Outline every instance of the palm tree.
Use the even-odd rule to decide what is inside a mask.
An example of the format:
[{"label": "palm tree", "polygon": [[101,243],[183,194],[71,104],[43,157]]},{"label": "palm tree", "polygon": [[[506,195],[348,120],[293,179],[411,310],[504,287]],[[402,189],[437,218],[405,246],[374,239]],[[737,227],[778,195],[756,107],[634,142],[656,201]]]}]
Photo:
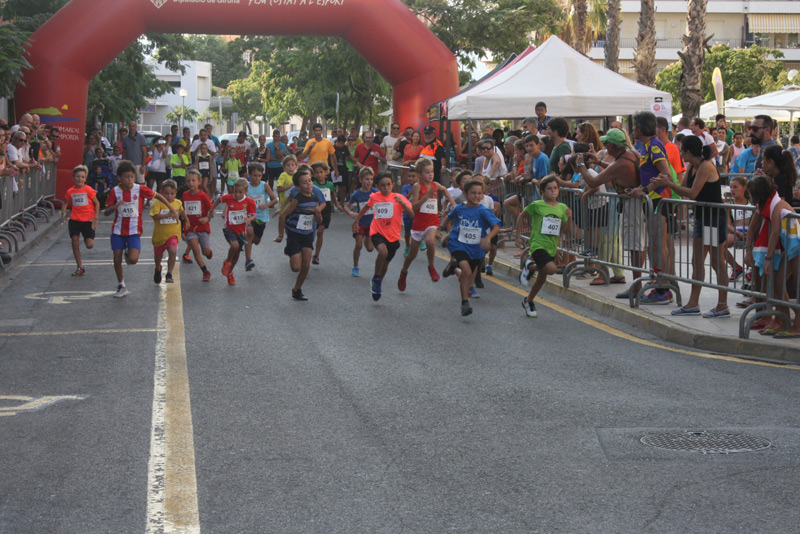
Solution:
[{"label": "palm tree", "polygon": [[573,26],[573,40],[572,47],[583,55],[587,52],[586,43],[587,9],[587,4],[586,0],[572,0],[574,13]]},{"label": "palm tree", "polygon": [[678,52],[681,62],[682,68],[681,72],[680,103],[683,115],[691,118],[696,117],[704,100],[701,91],[701,80],[704,63],[705,50],[710,49],[708,44],[713,35],[705,37],[705,20],[707,0],[688,0],[687,33],[681,38],[684,45],[684,52]]},{"label": "palm tree", "polygon": [[605,67],[615,72],[619,72],[619,68],[618,64],[619,54],[621,11],[621,0],[607,0],[606,27],[606,35],[604,47]]},{"label": "palm tree", "polygon": [[561,0],[562,5],[567,14],[567,18],[561,29],[559,36],[572,47],[576,50],[585,55],[598,35],[605,31],[606,18],[605,16],[606,0],[569,0]]},{"label": "palm tree", "polygon": [[652,87],[655,83],[656,73],[655,53],[656,49],[655,11],[654,4],[654,0],[641,0],[641,12],[639,21],[637,39],[636,37],[637,48],[634,54],[634,65],[638,83]]}]

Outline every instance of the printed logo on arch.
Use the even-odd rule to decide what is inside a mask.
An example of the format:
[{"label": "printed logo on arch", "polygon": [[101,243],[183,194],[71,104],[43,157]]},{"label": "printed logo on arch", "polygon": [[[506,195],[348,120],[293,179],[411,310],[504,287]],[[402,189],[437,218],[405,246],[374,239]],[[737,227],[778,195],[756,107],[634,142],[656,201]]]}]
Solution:
[{"label": "printed logo on arch", "polygon": [[151,1],[155,6],[156,8],[160,8],[169,0],[151,0]]}]

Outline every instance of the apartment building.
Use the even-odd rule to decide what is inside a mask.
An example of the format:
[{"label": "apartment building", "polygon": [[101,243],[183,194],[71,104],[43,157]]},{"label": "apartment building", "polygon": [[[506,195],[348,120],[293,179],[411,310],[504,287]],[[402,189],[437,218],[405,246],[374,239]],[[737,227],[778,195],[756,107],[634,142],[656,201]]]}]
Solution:
[{"label": "apartment building", "polygon": [[[755,44],[781,50],[785,57],[781,59],[788,69],[800,69],[800,0],[707,0],[706,35],[713,35],[711,44],[726,44],[733,48],[743,48]],[[658,71],[679,60],[677,52],[683,49],[681,38],[686,32],[687,0],[655,0],[656,13],[655,24],[658,42],[656,53]],[[640,10],[640,0],[622,0],[621,5],[622,18],[619,61],[620,73],[635,80],[633,61]],[[604,60],[604,42],[601,37],[588,52],[588,57],[601,64]]]},{"label": "apartment building", "polygon": [[[165,119],[166,114],[183,105],[202,114],[209,109],[211,103],[212,83],[212,67],[211,63],[199,61],[185,61],[181,62],[186,72],[173,71],[168,69],[165,65],[148,59],[147,63],[151,65],[157,78],[167,82],[173,87],[173,91],[151,100],[147,108],[141,111],[139,122],[144,130],[151,130],[169,133],[169,121]],[[191,127],[192,132],[196,132],[199,124],[195,122],[185,122],[185,126]],[[185,90],[186,97],[180,97],[182,90]]]}]

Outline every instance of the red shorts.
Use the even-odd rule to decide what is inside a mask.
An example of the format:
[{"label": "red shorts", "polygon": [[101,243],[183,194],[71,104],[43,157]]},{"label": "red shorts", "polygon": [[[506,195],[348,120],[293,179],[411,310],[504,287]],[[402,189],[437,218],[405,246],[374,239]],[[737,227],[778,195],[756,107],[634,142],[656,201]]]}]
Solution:
[{"label": "red shorts", "polygon": [[353,232],[353,237],[357,236],[358,235],[362,235],[368,237],[369,237],[370,233],[370,225],[360,225],[359,224],[358,229],[354,234]]},{"label": "red shorts", "polygon": [[163,255],[164,252],[171,248],[177,250],[178,244],[178,236],[171,236],[164,245],[158,246],[154,246],[154,251],[155,255]]}]

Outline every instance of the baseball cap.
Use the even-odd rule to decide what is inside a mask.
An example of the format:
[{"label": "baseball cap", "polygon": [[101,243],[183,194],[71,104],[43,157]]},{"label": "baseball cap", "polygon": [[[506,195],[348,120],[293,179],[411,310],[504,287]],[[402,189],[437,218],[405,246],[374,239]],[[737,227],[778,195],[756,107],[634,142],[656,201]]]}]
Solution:
[{"label": "baseball cap", "polygon": [[425,134],[430,134],[435,133],[435,128],[429,125],[427,126],[425,126],[424,130],[423,130]]},{"label": "baseball cap", "polygon": [[600,137],[600,142],[605,142],[607,141],[613,144],[620,145],[626,145],[626,138],[624,132],[615,128],[611,128],[613,129],[609,129],[606,135]]}]

